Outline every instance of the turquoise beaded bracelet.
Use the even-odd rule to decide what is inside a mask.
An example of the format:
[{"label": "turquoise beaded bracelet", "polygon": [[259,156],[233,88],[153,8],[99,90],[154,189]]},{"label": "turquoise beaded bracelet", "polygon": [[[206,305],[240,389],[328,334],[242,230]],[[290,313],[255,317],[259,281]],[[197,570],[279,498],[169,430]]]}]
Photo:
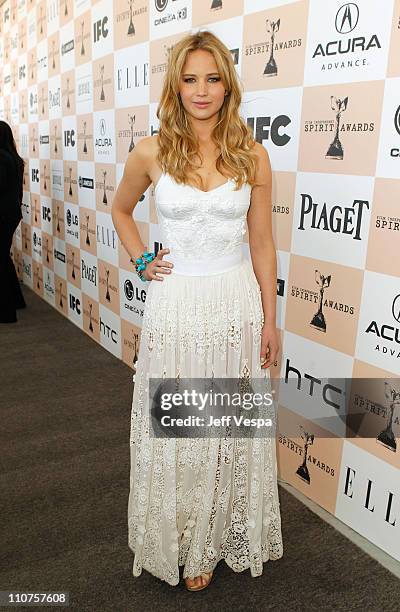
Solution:
[{"label": "turquoise beaded bracelet", "polygon": [[135,266],[136,271],[138,275],[141,280],[146,282],[148,280],[147,279],[143,277],[142,272],[146,267],[147,263],[151,262],[156,256],[154,252],[149,252],[145,251],[140,257],[135,260],[131,258],[130,260]]}]

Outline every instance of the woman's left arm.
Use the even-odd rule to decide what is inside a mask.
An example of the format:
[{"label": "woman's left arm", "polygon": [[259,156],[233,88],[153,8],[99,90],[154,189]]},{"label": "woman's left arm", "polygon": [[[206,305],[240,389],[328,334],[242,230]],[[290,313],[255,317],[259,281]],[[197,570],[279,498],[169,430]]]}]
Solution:
[{"label": "woman's left arm", "polygon": [[250,206],[247,218],[250,254],[254,271],[261,290],[262,302],[264,317],[264,324],[262,330],[260,358],[262,368],[266,368],[275,362],[280,346],[279,335],[276,326],[277,267],[276,251],[272,233],[272,204],[271,200],[272,180],[272,173],[268,154],[263,145],[257,142],[256,149],[258,156],[256,176],[256,183],[252,189]]}]

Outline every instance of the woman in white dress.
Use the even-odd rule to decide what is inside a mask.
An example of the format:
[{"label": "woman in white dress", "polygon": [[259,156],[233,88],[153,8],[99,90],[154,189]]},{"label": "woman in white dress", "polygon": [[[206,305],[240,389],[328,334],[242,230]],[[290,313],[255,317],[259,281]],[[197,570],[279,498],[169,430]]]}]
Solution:
[{"label": "woman in white dress", "polygon": [[[135,367],[130,439],[131,467],[128,512],[129,546],[134,553],[133,576],[139,576],[144,569],[173,586],[180,582],[179,566],[183,566],[183,577],[189,590],[199,590],[208,586],[214,569],[221,558],[237,573],[249,568],[252,576],[261,576],[264,562],[283,556],[274,435],[248,439],[228,437],[159,438],[149,435],[149,378],[226,378],[261,377],[270,382],[269,368],[280,350],[276,322],[276,255],[271,228],[271,172],[267,151],[255,140],[239,113],[242,92],[229,49],[212,33],[204,31],[186,36],[171,48],[157,115],[160,121],[158,135],[141,139],[129,155],[113,204],[112,217],[117,232],[147,290],[139,352]],[[152,182],[162,247],[157,253],[148,253],[132,217],[133,208]],[[251,261],[243,255],[243,240],[247,223]]]}]

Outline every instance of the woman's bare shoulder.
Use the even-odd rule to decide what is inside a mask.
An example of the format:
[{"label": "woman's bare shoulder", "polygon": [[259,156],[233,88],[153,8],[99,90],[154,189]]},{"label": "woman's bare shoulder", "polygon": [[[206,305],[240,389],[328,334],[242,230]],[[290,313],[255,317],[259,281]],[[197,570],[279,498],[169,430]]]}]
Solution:
[{"label": "woman's bare shoulder", "polygon": [[272,171],[269,157],[267,149],[260,143],[258,141],[254,147],[254,151],[257,156],[257,160],[255,182],[255,186],[260,185],[269,184],[271,180]]},{"label": "woman's bare shoulder", "polygon": [[140,139],[135,146],[137,152],[141,154],[145,158],[150,159],[154,157],[157,152],[158,148],[158,142],[157,135],[153,135],[151,136],[147,136]]},{"label": "woman's bare shoulder", "polygon": [[157,166],[157,161],[156,161],[158,149],[158,140],[157,135],[143,137],[136,145],[137,151],[141,156],[146,165],[149,177],[153,180],[153,175]]}]

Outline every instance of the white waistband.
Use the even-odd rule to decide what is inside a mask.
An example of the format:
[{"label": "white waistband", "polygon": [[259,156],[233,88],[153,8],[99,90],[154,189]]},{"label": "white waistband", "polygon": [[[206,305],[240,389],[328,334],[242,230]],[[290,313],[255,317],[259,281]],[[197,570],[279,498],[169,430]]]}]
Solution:
[{"label": "white waistband", "polygon": [[220,256],[215,256],[210,258],[193,260],[178,256],[171,253],[165,255],[164,259],[173,263],[172,274],[176,273],[193,276],[207,276],[224,272],[234,268],[242,263],[243,259],[241,246],[233,252]]}]

